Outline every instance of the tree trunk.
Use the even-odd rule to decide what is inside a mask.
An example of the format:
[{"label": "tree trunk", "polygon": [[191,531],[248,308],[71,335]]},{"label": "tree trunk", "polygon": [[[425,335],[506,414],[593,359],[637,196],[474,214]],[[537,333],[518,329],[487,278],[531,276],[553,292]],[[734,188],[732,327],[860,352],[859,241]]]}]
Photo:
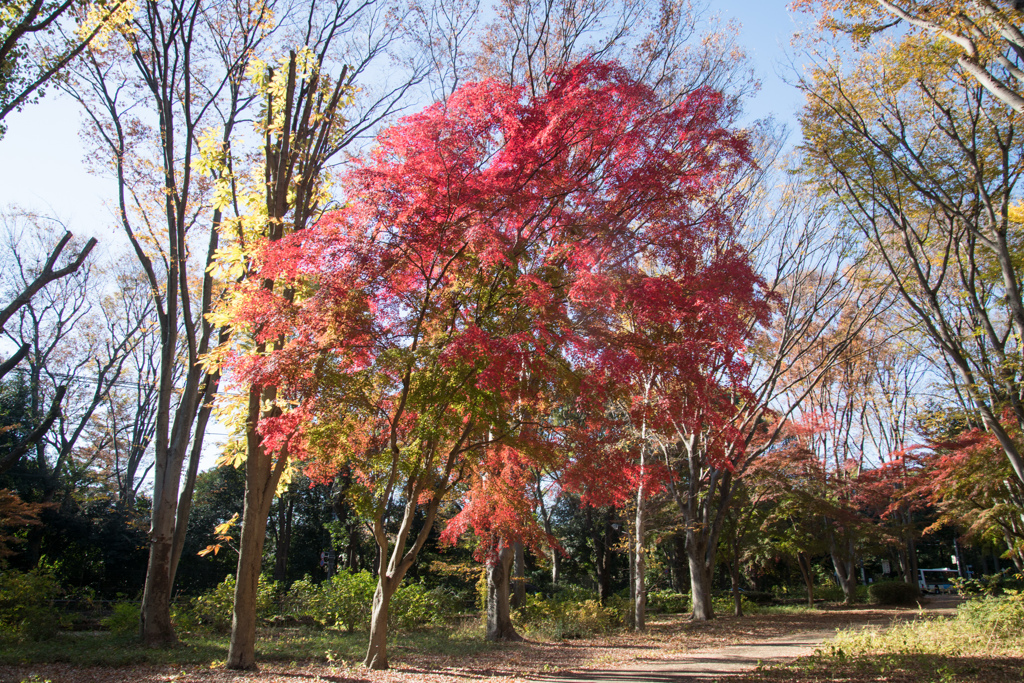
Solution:
[{"label": "tree trunk", "polygon": [[742,597],[740,591],[740,535],[739,531],[740,523],[739,514],[733,522],[730,542],[731,560],[729,567],[732,594],[734,602],[734,616],[739,617],[743,617],[742,604]]},{"label": "tree trunk", "polygon": [[227,663],[227,669],[255,670],[256,607],[259,578],[262,566],[262,555],[270,504],[273,497],[273,492],[263,501],[262,492],[251,492],[248,480],[236,578],[231,638]]},{"label": "tree trunk", "polygon": [[170,599],[172,588],[170,580],[170,566],[172,550],[171,531],[168,525],[162,523],[158,529],[155,524],[150,533],[151,539],[146,578],[140,616],[140,635],[144,644],[150,647],[159,647],[172,644],[177,641],[170,618]]},{"label": "tree trunk", "polygon": [[[633,630],[637,632],[645,631],[646,595],[646,572],[644,540],[646,532],[646,511],[645,488],[642,482],[637,491],[637,507],[635,519],[634,538],[635,544],[632,558],[634,563],[634,570],[631,575],[634,582],[633,596],[634,600]],[[643,460],[640,467],[643,468]]]},{"label": "tree trunk", "polygon": [[[401,523],[392,546],[386,527],[387,508],[378,508],[371,530],[378,548],[374,558],[378,577],[378,587],[375,593],[371,623],[371,634],[364,665],[370,669],[385,670],[389,668],[386,648],[388,631],[387,621],[390,599],[411,567],[431,532],[438,507],[446,491],[434,491],[434,496],[427,504],[421,527],[411,544],[407,546],[419,505],[418,501],[423,489],[413,485],[409,491]],[[450,469],[443,472],[446,479],[450,474]]]},{"label": "tree trunk", "polygon": [[368,650],[363,665],[372,670],[385,670],[389,668],[387,653],[387,636],[390,600],[400,582],[391,580],[384,576],[379,574],[378,583],[373,599]]},{"label": "tree trunk", "polygon": [[[536,482],[536,489],[539,501],[540,511],[544,529],[548,539],[553,539],[553,534],[551,519],[551,514],[544,502],[544,491],[542,490],[539,473]],[[558,549],[553,544],[549,546],[549,555],[551,563],[551,581],[553,586],[558,584],[560,577],[560,571],[561,555]],[[590,518],[590,509],[588,505],[587,514],[587,522],[589,528]]]},{"label": "tree trunk", "polygon": [[711,598],[711,576],[706,566],[705,561],[703,544],[697,539],[698,535],[691,530],[688,531],[687,555],[690,573],[691,585],[692,621],[706,621],[714,619],[714,613]]},{"label": "tree trunk", "polygon": [[682,534],[677,534],[673,537],[671,554],[672,564],[672,571],[673,589],[678,593],[683,593],[687,591],[689,582],[688,568],[687,565],[685,543],[685,538]]},{"label": "tree trunk", "polygon": [[[851,605],[855,602],[856,577],[852,547],[840,549],[832,533],[828,533],[828,537],[830,549],[830,554],[840,586],[844,592],[845,604]],[[848,546],[852,546],[852,542],[848,542]],[[840,552],[844,549],[848,552]]]},{"label": "tree trunk", "polygon": [[734,616],[739,617],[743,617],[742,602],[742,596],[740,592],[740,573],[737,567],[738,563],[734,560],[730,569],[731,587],[734,604]]},{"label": "tree trunk", "polygon": [[177,502],[177,486],[181,470],[180,463],[163,464],[158,460],[156,466],[151,527],[149,535],[150,547],[144,591],[140,614],[140,635],[144,644],[150,647],[161,647],[175,643],[176,639],[170,616],[170,604],[172,589],[172,566],[174,526]]},{"label": "tree trunk", "polygon": [[740,592],[740,580],[739,561],[738,557],[734,555],[730,564],[730,571],[731,587],[734,604],[734,616],[739,617],[743,617],[742,604],[742,596]]},{"label": "tree trunk", "polygon": [[[604,606],[611,595],[611,563],[612,549],[611,536],[613,531],[611,520],[611,512],[609,507],[601,516],[601,530],[594,530],[591,536],[593,542],[594,560],[594,568],[599,600]],[[590,526],[592,508],[588,507],[586,512],[588,524]]]},{"label": "tree trunk", "polygon": [[256,610],[263,544],[266,527],[266,515],[261,523],[248,502],[249,497],[247,494],[236,579],[231,639],[226,667],[230,669],[251,670],[257,669],[255,658],[255,644],[257,615]]},{"label": "tree trunk", "polygon": [[521,541],[514,544],[514,579],[512,588],[511,607],[518,608],[525,606],[526,600],[525,556],[524,547]]},{"label": "tree trunk", "polygon": [[277,538],[275,554],[275,580],[281,582],[286,581],[287,567],[287,562],[290,545],[294,507],[294,498],[290,496],[286,503],[282,497],[279,501]]},{"label": "tree trunk", "polygon": [[808,606],[813,608],[814,602],[814,592],[813,575],[809,556],[806,553],[800,552],[797,555],[797,561],[805,586],[807,593]]},{"label": "tree trunk", "polygon": [[511,621],[510,606],[510,572],[515,555],[515,547],[500,542],[496,557],[488,559],[487,567],[486,640],[494,642],[499,641],[518,641],[523,639],[515,631]]},{"label": "tree trunk", "polygon": [[[275,456],[265,451],[257,427],[261,412],[260,407],[263,402],[272,403],[277,394],[275,390],[250,388],[248,419],[246,430],[247,457],[246,462],[246,485],[234,602],[231,639],[226,667],[230,669],[255,670],[256,601],[268,518],[280,477],[288,456],[284,450]],[[268,415],[276,414],[277,408],[272,408]]]},{"label": "tree trunk", "polygon": [[919,584],[918,579],[919,569],[917,560],[916,545],[916,541],[912,532],[908,532],[906,543],[907,567],[906,565],[904,580],[909,584],[916,586]]}]

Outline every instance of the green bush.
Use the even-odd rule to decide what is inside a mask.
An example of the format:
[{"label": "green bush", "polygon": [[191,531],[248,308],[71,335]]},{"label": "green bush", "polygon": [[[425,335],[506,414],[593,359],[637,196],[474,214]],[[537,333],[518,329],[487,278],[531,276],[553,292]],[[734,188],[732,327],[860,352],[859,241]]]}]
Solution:
[{"label": "green bush", "polygon": [[1024,575],[1017,573],[1011,573],[1008,569],[995,574],[982,576],[977,578],[955,578],[951,581],[961,596],[974,596],[981,595],[998,596],[1008,589],[1024,589]]},{"label": "green bush", "polygon": [[344,628],[350,632],[368,628],[373,594],[376,586],[376,580],[373,575],[365,571],[355,573],[343,571],[336,574],[328,581],[316,584],[307,576],[293,584],[286,598],[287,613],[296,618],[310,618],[323,627],[332,628]]},{"label": "green bush", "polygon": [[402,584],[392,597],[389,608],[388,619],[389,630],[412,630],[426,626],[432,623],[443,623],[443,618],[439,611],[438,595],[430,591],[420,584]]},{"label": "green bush", "polygon": [[[191,621],[199,626],[220,632],[225,632],[230,629],[232,620],[235,585],[236,580],[234,575],[228,575],[225,580],[210,591],[193,598],[188,609],[189,614],[185,615],[185,621]],[[270,618],[276,611],[276,599],[277,583],[269,582],[261,575],[258,583],[256,613],[258,619]]]},{"label": "green bush", "polygon": [[[712,609],[716,615],[730,615],[734,613],[735,607],[734,599],[731,592],[712,596]],[[741,608],[745,614],[752,614],[757,612],[758,608],[756,604],[751,601],[743,594],[741,594]]]},{"label": "green bush", "polygon": [[113,614],[103,619],[100,623],[114,635],[121,637],[129,637],[138,634],[140,629],[140,608],[138,604],[134,603],[116,603],[113,607]]},{"label": "green bush", "polygon": [[[316,585],[307,577],[294,583],[288,593],[285,602],[287,615],[297,618],[310,618],[320,625],[329,628],[343,628],[349,632],[369,629],[373,597],[378,579],[367,571],[353,572],[341,571],[329,580]],[[418,584],[402,584],[391,598],[388,616],[389,629],[410,630],[444,622],[451,617],[460,603],[449,591],[443,588],[428,589]]]},{"label": "green bush", "polygon": [[988,596],[969,600],[961,605],[957,611],[957,618],[975,627],[1008,635],[1021,633],[1024,629],[1024,593],[1010,589],[1004,595],[997,597]]},{"label": "green bush", "polygon": [[920,597],[920,592],[918,586],[901,581],[883,581],[871,584],[868,588],[869,603],[878,605],[914,605]]},{"label": "green bush", "polygon": [[513,625],[520,631],[560,639],[579,638],[606,632],[622,626],[630,603],[622,598],[611,598],[603,607],[593,594],[579,587],[567,587],[551,597],[539,595],[527,595],[526,604],[513,612]]},{"label": "green bush", "polygon": [[652,613],[660,613],[675,614],[688,612],[690,609],[690,599],[688,594],[678,593],[668,590],[662,590],[658,591],[649,591],[647,598],[647,603],[648,611]]},{"label": "green bush", "polygon": [[59,628],[64,625],[60,614],[53,605],[53,600],[62,592],[52,573],[39,569],[28,572],[10,570],[0,571],[0,637],[19,640],[24,638],[35,641],[46,640],[55,637]]}]

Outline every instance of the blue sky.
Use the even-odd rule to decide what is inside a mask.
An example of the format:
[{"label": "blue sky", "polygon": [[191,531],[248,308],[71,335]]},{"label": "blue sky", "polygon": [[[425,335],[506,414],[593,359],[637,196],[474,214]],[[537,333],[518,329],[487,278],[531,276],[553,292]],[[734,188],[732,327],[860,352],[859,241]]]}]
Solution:
[{"label": "blue sky", "polygon": [[[79,138],[80,120],[74,104],[68,99],[51,92],[39,103],[7,118],[8,131],[0,146],[0,207],[12,205],[58,217],[76,234],[93,235],[109,245],[121,244],[122,238],[111,211],[107,205],[113,185],[109,180],[88,174],[83,165],[84,148]],[[761,93],[746,105],[745,112],[751,119],[773,115],[795,129],[795,116],[803,97],[779,75],[787,71],[786,51],[797,22],[806,21],[802,16],[791,17],[786,0],[711,0],[710,12],[739,21],[741,25],[740,43],[744,46],[762,83]]]}]

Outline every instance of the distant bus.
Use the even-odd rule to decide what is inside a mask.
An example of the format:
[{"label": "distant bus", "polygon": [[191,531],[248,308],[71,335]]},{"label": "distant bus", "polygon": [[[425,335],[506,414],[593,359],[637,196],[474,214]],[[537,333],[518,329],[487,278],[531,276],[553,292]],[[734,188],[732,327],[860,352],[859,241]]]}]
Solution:
[{"label": "distant bus", "polygon": [[953,580],[959,578],[959,574],[956,569],[942,568],[937,568],[933,569],[918,569],[918,578],[919,588],[924,592],[948,592],[954,589]]}]

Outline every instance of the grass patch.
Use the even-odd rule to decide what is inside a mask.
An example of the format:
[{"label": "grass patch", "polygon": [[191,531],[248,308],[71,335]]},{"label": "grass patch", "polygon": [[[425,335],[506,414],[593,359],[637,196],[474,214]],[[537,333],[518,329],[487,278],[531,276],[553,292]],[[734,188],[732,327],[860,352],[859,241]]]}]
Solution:
[{"label": "grass patch", "polygon": [[814,655],[797,660],[793,663],[762,668],[756,672],[736,679],[737,683],[758,683],[770,681],[785,681],[789,683],[866,683],[873,680],[901,683],[1018,683],[1024,679],[1024,633],[1020,628],[1008,629],[1002,624],[979,619],[975,608],[960,609],[956,618],[924,619],[896,624],[883,630],[871,629],[842,631]]},{"label": "grass patch", "polygon": [[957,657],[933,654],[888,654],[884,655],[859,656],[842,659],[814,656],[805,658],[794,664],[763,669],[754,674],[734,679],[736,683],[766,683],[770,682],[803,683],[871,683],[882,681],[889,683],[1018,683],[1024,679],[1024,657]]},{"label": "grass patch", "polygon": [[[0,649],[0,665],[25,665],[49,663],[65,663],[81,667],[145,665],[212,665],[226,660],[230,637],[226,634],[184,633],[176,647],[163,649],[147,648],[133,638],[120,637],[109,633],[63,632],[46,642],[5,642]],[[364,632],[349,633],[338,631],[299,627],[264,629],[259,630],[256,647],[258,662],[317,662],[328,663],[361,661],[366,651],[368,635]],[[493,644],[484,641],[481,628],[436,627],[414,632],[392,634],[388,640],[392,659],[401,659],[402,653],[418,653],[447,656],[470,655],[492,648]]]}]

